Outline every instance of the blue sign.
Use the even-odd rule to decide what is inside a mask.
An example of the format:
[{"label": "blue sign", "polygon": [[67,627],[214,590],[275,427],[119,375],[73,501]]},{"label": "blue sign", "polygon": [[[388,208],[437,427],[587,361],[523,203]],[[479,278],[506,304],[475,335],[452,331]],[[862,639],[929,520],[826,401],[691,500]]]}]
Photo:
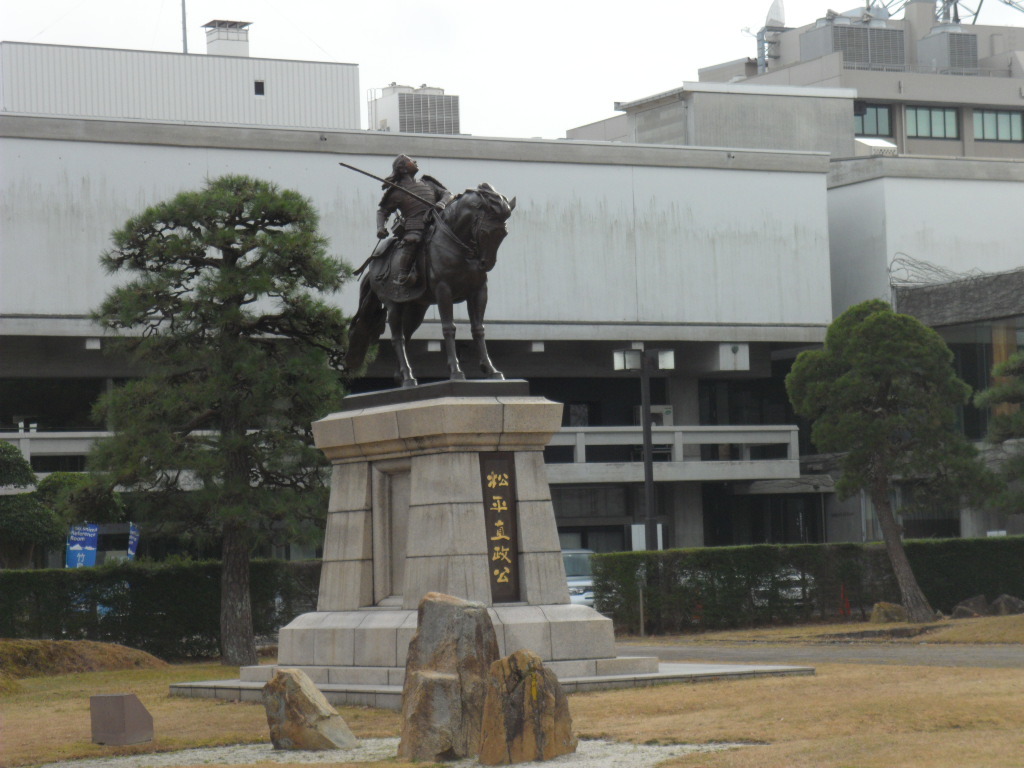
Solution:
[{"label": "blue sign", "polygon": [[129,538],[127,552],[127,558],[130,560],[134,559],[137,549],[140,533],[139,527],[135,523],[130,523]]},{"label": "blue sign", "polygon": [[66,567],[70,568],[87,567],[95,566],[99,532],[99,525],[86,523],[81,525],[72,526],[67,540],[66,561]]}]

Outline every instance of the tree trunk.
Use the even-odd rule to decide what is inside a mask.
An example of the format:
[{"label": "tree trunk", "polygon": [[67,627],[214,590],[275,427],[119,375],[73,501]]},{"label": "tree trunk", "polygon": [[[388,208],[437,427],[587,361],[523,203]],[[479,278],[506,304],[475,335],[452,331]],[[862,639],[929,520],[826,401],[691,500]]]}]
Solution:
[{"label": "tree trunk", "polygon": [[220,622],[221,638],[221,664],[236,666],[255,665],[259,662],[256,654],[251,603],[249,561],[249,542],[244,525],[236,520],[225,524],[223,531]]},{"label": "tree trunk", "polygon": [[924,623],[934,620],[935,613],[919,586],[903,547],[901,527],[897,524],[889,497],[889,483],[883,480],[875,484],[871,491],[871,499],[875,507],[889,558],[900,592],[902,605],[907,613],[908,621],[915,623]]}]

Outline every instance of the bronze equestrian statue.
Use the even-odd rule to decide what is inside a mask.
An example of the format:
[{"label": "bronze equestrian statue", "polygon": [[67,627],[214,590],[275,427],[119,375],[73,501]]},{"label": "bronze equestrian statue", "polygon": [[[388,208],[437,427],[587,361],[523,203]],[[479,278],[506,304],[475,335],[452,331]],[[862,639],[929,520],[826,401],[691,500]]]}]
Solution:
[{"label": "bronze equestrian statue", "polygon": [[[487,302],[487,273],[495,266],[498,248],[507,234],[506,222],[516,205],[515,197],[510,201],[485,182],[454,197],[439,182],[425,175],[417,182],[418,165],[402,154],[394,162],[392,176],[382,179],[345,163],[340,164],[384,182],[385,191],[377,215],[379,243],[365,263],[355,272],[362,275],[358,308],[349,325],[349,343],[344,367],[353,373],[363,365],[368,348],[382,336],[386,320],[397,360],[396,382],[403,388],[417,386],[407,355],[406,342],[421,324],[429,306],[436,303],[440,317],[450,380],[466,379],[457,357],[455,342],[454,304],[465,301],[482,372],[490,379],[504,380],[503,374],[495,368],[487,352],[483,320]],[[389,236],[386,225],[389,215],[399,213]]]}]

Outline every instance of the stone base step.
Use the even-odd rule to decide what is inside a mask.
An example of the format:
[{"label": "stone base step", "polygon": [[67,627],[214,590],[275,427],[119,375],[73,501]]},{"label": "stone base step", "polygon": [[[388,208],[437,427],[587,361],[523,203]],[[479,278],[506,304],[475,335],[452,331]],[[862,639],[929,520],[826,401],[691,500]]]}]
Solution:
[{"label": "stone base step", "polygon": [[[405,672],[404,667],[385,667],[277,664],[243,667],[240,671],[240,680],[247,682],[267,682],[279,667],[298,668],[308,675],[314,683],[330,685],[372,685],[376,686],[403,685]],[[657,657],[623,656],[614,658],[546,661],[545,666],[553,671],[559,679],[616,675],[657,674],[659,663]]]},{"label": "stone base step", "polygon": [[[740,678],[814,675],[814,668],[790,666],[661,663],[653,673],[613,674],[559,678],[560,684],[566,693],[647,686],[668,683],[701,682]],[[316,685],[333,705],[366,706],[396,710],[401,710],[402,683],[383,685],[336,684],[323,682]],[[176,696],[258,702],[262,700],[263,681],[238,679],[179,683],[170,685],[170,694]],[[646,665],[648,657],[618,657],[622,659],[643,659]],[[273,671],[273,665],[265,665],[265,669]],[[253,670],[262,668],[249,667]]]}]

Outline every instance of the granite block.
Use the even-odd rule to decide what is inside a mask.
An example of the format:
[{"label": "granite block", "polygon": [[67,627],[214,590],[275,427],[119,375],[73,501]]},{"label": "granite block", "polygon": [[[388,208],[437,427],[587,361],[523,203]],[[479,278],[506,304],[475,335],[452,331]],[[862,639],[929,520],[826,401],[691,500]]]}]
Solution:
[{"label": "granite block", "polygon": [[322,566],[318,605],[318,611],[349,611],[373,604],[373,563],[370,559],[358,561],[325,561]]},{"label": "granite block", "polygon": [[240,680],[244,682],[266,682],[270,680],[276,669],[276,665],[259,665],[257,666],[248,666],[240,668]]},{"label": "granite block", "polygon": [[498,635],[501,656],[507,656],[521,649],[531,650],[546,661],[552,658],[552,651],[550,627],[542,610],[538,607],[517,607],[515,608],[503,608],[500,612],[500,625],[495,624],[495,630]]},{"label": "granite block", "polygon": [[542,448],[561,427],[563,405],[540,397],[498,397],[504,408],[503,432],[505,436],[517,435],[531,444],[535,444]]},{"label": "granite block", "polygon": [[575,660],[551,661],[545,661],[545,667],[549,668],[559,679],[566,678],[572,678],[593,676],[595,673],[595,660],[590,660],[579,659]]},{"label": "granite block", "polygon": [[595,660],[595,675],[627,675],[656,674],[659,670],[659,661],[657,657],[642,657],[623,656],[615,658]]},{"label": "granite block", "polygon": [[316,632],[313,656],[309,661],[315,665],[336,666],[346,666],[354,664],[355,628],[333,628],[321,627]]},{"label": "granite block", "polygon": [[[600,658],[615,658],[614,632],[611,620],[584,606],[578,605],[567,606],[544,606],[543,610],[551,622],[552,656],[553,660]],[[590,612],[589,616],[561,610],[565,608],[582,608]]]},{"label": "granite block", "polygon": [[358,634],[354,650],[354,666],[383,667],[397,666],[397,627],[361,627]]},{"label": "granite block", "polygon": [[369,510],[372,505],[370,493],[369,466],[368,462],[355,462],[355,463],[335,465],[332,469],[330,495],[328,512],[345,512],[357,510]]},{"label": "granite block", "polygon": [[409,508],[407,520],[408,530],[406,556],[475,555],[487,555],[488,547],[483,505],[477,502],[422,505],[418,503]]},{"label": "granite block", "polygon": [[372,512],[365,510],[337,512],[328,515],[324,541],[323,561],[330,561],[372,560]]},{"label": "granite block", "polygon": [[520,556],[522,599],[531,605],[552,605],[569,603],[569,597],[563,562],[560,552],[538,552],[534,553],[525,553]]},{"label": "granite block", "polygon": [[452,452],[414,456],[411,460],[411,497],[416,503],[425,505],[447,503],[471,503],[482,504],[483,499],[480,478],[479,462],[476,452]]},{"label": "granite block", "polygon": [[515,462],[517,478],[517,492],[520,503],[528,501],[551,501],[551,494],[543,454],[539,451],[520,451],[515,453]]},{"label": "granite block", "polygon": [[432,591],[447,594],[488,605],[492,603],[488,575],[489,562],[486,554],[470,555],[408,557],[405,566],[405,583],[403,591],[403,608],[416,609],[425,594]]},{"label": "granite block", "polygon": [[[482,437],[485,442],[497,443],[497,436],[503,429],[503,408],[494,398],[442,398],[424,403],[410,404],[395,408],[401,438],[413,440],[443,435],[448,442],[478,444]],[[459,436],[454,440],[450,440],[454,436]]]},{"label": "granite block", "polygon": [[341,448],[354,446],[356,442],[353,419],[361,413],[361,410],[342,413],[333,413],[313,423],[312,428],[315,445],[327,454],[329,448]]},{"label": "granite block", "polygon": [[353,417],[353,424],[355,440],[361,448],[364,455],[372,456],[381,452],[383,448],[396,444],[400,447],[402,443],[398,429],[397,415],[393,410],[376,408],[363,411]]},{"label": "granite block", "polygon": [[[558,553],[558,559],[561,564],[561,549],[552,505],[550,501],[543,500],[537,501],[524,501],[520,500],[518,504],[519,540],[520,553],[530,553],[549,552]],[[562,574],[559,580],[564,582],[564,566]]]},{"label": "granite block", "polygon": [[333,668],[328,670],[328,680],[330,684],[375,685],[388,685],[388,668],[382,667],[349,667],[347,668]]}]

